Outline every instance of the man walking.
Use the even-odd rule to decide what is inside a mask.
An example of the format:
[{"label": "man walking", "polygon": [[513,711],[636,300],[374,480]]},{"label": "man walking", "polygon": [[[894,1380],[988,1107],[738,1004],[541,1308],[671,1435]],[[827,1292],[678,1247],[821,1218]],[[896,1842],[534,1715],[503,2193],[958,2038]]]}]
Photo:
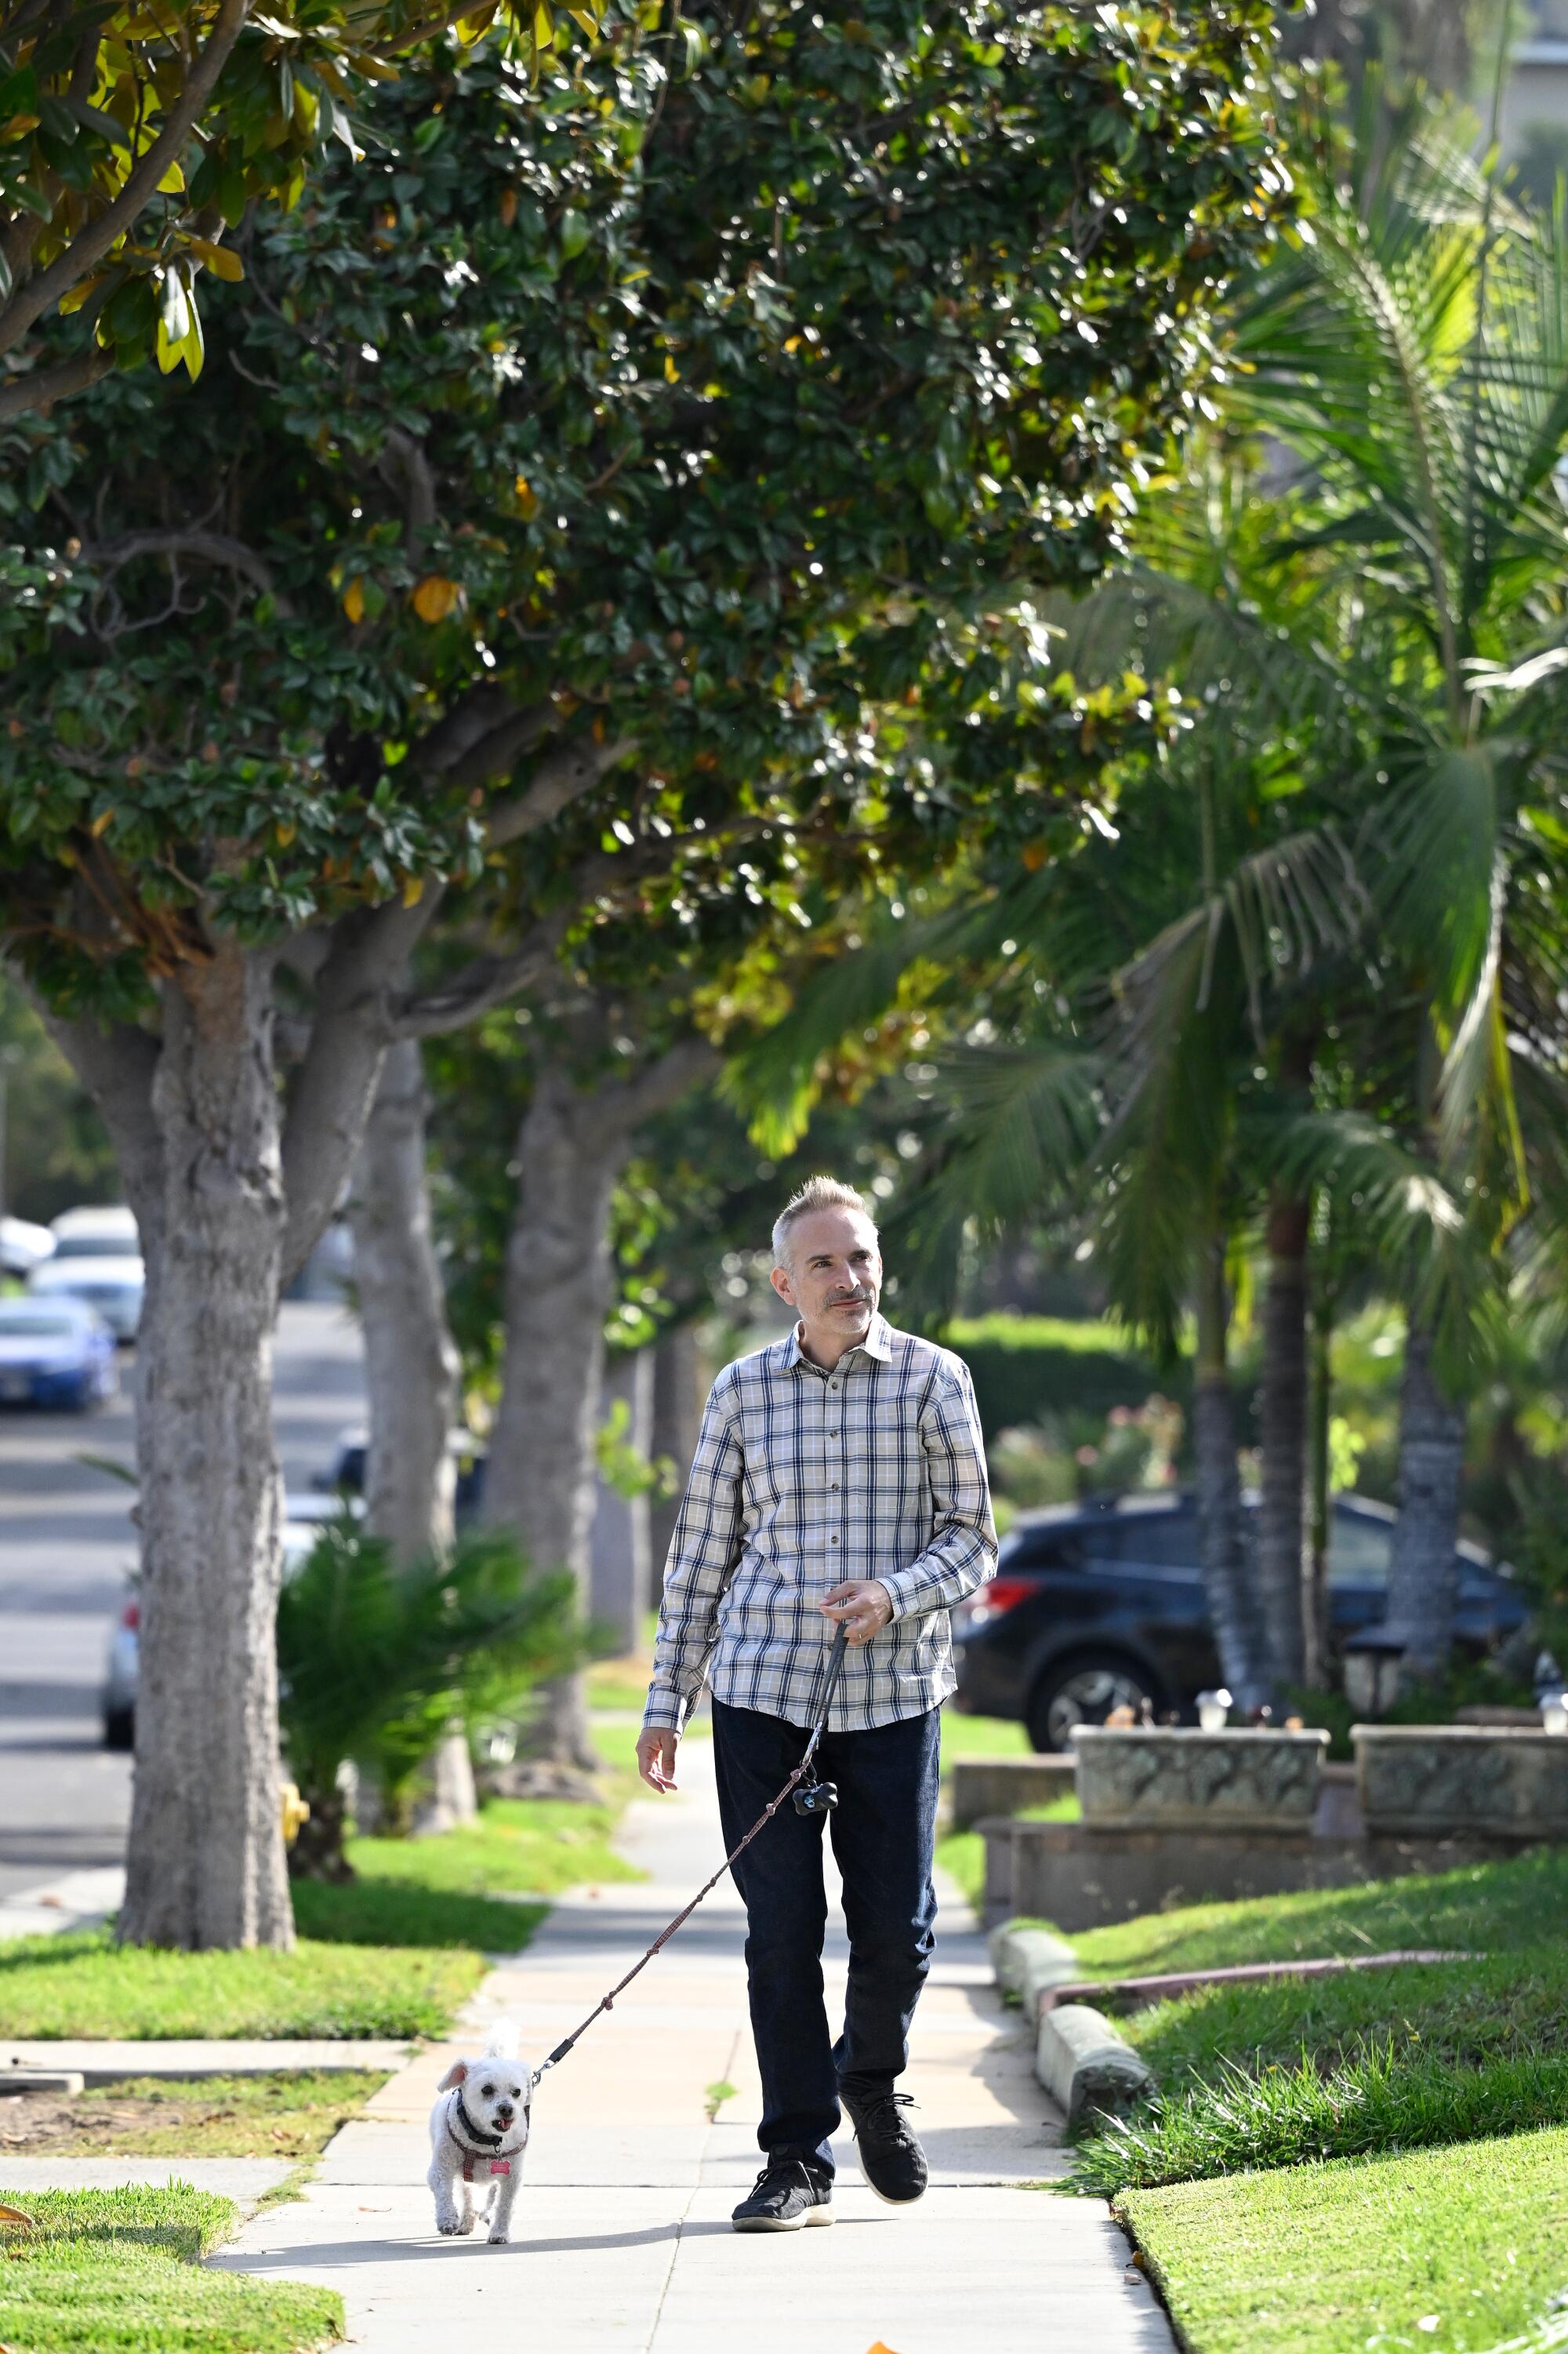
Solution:
[{"label": "man walking", "polygon": [[851,1946],[843,2036],[830,2043],[821,1963],[826,1913],[821,1818],[783,1808],[735,1866],[747,1915],[748,2000],[763,2088],[762,2172],[733,2216],[737,2231],[780,2231],[832,2222],[832,2135],[848,2109],[865,2179],[886,2200],[906,2203],[924,2192],[927,2166],[893,2085],[907,2062],[907,2032],[934,1946],[933,1851],[940,1703],[954,1689],[947,1610],[992,1574],[996,1550],[980,1431],[968,1369],[950,1352],[891,1327],[877,1310],[883,1273],[874,1223],[853,1188],[815,1177],[789,1201],[773,1230],[773,1287],[799,1316],[789,1336],[726,1367],[713,1386],[670,1553],[638,1768],[655,1789],[673,1788],[677,1739],[705,1678],[712,1688],[715,1766],[726,1846],[734,1847],[799,1763],[822,1693],[834,1621],[845,1626],[850,1646],[818,1757],[840,1798],[830,1819]]}]

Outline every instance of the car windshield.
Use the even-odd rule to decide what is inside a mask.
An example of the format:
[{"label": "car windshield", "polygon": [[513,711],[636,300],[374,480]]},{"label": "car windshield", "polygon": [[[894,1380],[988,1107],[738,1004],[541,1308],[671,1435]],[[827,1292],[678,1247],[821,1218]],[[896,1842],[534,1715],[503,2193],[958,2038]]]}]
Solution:
[{"label": "car windshield", "polygon": [[55,1259],[134,1256],[140,1246],[134,1232],[117,1230],[111,1232],[88,1233],[65,1235],[58,1239],[53,1256]]},{"label": "car windshield", "polygon": [[77,1328],[70,1318],[58,1314],[52,1315],[31,1310],[17,1310],[0,1307],[0,1338],[8,1336],[68,1338],[73,1336]]}]

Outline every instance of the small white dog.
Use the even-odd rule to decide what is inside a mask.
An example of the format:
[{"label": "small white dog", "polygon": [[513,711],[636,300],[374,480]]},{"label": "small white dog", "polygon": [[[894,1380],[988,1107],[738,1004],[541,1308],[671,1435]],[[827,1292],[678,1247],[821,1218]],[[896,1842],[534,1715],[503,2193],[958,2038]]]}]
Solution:
[{"label": "small white dog", "polygon": [[[435,2200],[437,2230],[444,2235],[469,2234],[482,2212],[490,2214],[489,2243],[504,2245],[509,2240],[512,2211],[520,2185],[523,2154],[528,2139],[534,2073],[517,2059],[517,2031],[511,2021],[497,2022],[479,2059],[455,2061],[443,2076],[430,2119],[432,2158],[427,2179]],[[488,2186],[482,2200],[477,2200],[471,2187],[476,2180]]]}]

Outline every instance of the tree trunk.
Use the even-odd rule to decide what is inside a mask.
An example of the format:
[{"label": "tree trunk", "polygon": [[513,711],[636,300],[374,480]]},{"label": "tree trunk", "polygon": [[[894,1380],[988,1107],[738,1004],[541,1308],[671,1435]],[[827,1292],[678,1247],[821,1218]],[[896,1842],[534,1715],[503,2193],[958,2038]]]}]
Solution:
[{"label": "tree trunk", "polygon": [[221,941],[210,963],[186,965],[164,990],[164,1029],[150,1102],[160,1150],[157,1199],[134,1200],[142,1224],[148,1284],[138,1362],[138,1444],[143,1569],[134,1794],[122,1940],[189,1949],[292,1945],[293,1932],[280,1814],[275,1641],[281,1490],[270,1425],[271,1334],[279,1297],[285,1212],[281,1172],[280,1106],[272,1063],[270,956]]},{"label": "tree trunk", "polygon": [[[458,1411],[461,1363],[448,1324],[444,1288],[434,1244],[428,1182],[426,1136],[427,1093],[418,1044],[403,1040],[387,1054],[355,1171],[350,1211],[355,1254],[355,1282],[365,1341],[367,1398],[366,1525],[404,1564],[447,1551],[452,1543],[455,1467],[448,1442]],[[477,1818],[478,1808],[465,1733],[454,1726],[432,1761],[433,1797],[418,1816],[420,1829],[445,1829]]]},{"label": "tree trunk", "polygon": [[1433,1334],[1414,1314],[1407,1333],[1400,1411],[1399,1463],[1400,1510],[1393,1542],[1386,1620],[1387,1632],[1404,1638],[1405,1671],[1417,1680],[1436,1678],[1446,1669],[1451,1649],[1457,1593],[1457,1538],[1467,1418],[1463,1407],[1447,1400],[1432,1366]]},{"label": "tree trunk", "polygon": [[655,1345],[652,1453],[655,1462],[666,1460],[674,1466],[674,1482],[668,1496],[655,1494],[650,1501],[651,1591],[643,1599],[652,1606],[661,1599],[665,1564],[679,1512],[681,1498],[694,1455],[704,1401],[704,1388],[695,1325],[689,1320],[668,1331]]},{"label": "tree trunk", "polygon": [[[643,1648],[643,1624],[651,1579],[650,1499],[645,1486],[624,1494],[602,1470],[598,1477],[590,1538],[590,1607],[594,1621],[613,1636],[618,1655],[634,1655]],[[609,1352],[600,1399],[605,1414],[625,1413],[622,1442],[645,1461],[652,1453],[653,1369],[652,1350]]]},{"label": "tree trunk", "polygon": [[387,1053],[356,1167],[349,1212],[355,1244],[355,1283],[365,1339],[369,1442],[366,1467],[366,1526],[406,1561],[450,1546],[455,1469],[447,1442],[457,1415],[461,1364],[447,1320],[444,1288],[432,1235],[426,1160],[426,1092],[418,1044],[406,1040]]},{"label": "tree trunk", "polygon": [[1251,1578],[1239,1479],[1234,1406],[1227,1358],[1228,1304],[1224,1277],[1223,1239],[1215,1235],[1200,1251],[1197,1292],[1198,1342],[1193,1403],[1200,1554],[1206,1598],[1224,1678],[1237,1707],[1248,1711],[1267,1703],[1272,1694],[1266,1629]]},{"label": "tree trunk", "polygon": [[1268,1283],[1263,1322],[1263,1362],[1259,1411],[1262,1480],[1257,1537],[1257,1580],[1274,1674],[1280,1684],[1300,1684],[1304,1675],[1305,1649],[1302,1602],[1307,1569],[1304,1477],[1307,1406],[1307,1248],[1309,1206],[1305,1198],[1277,1192],[1272,1201],[1267,1223]]},{"label": "tree trunk", "polygon": [[[490,1441],[483,1502],[486,1522],[513,1530],[535,1569],[570,1569],[587,1610],[589,1598],[589,1535],[595,1503],[596,1440],[604,1357],[603,1328],[614,1291],[609,1226],[614,1186],[628,1149],[629,1131],[564,1072],[548,1066],[539,1072],[519,1133],[520,1190],[508,1245],[505,1283],[506,1332],[501,1399]],[[528,1747],[531,1755],[588,1772],[599,1765],[588,1734],[584,1681],[579,1673],[544,1687]]]},{"label": "tree trunk", "polygon": [[1304,1556],[1302,1609],[1304,1644],[1303,1681],[1313,1690],[1328,1691],[1330,1678],[1328,1564],[1330,1526],[1330,1459],[1332,1304],[1319,1288],[1309,1310],[1308,1440],[1308,1541]]}]

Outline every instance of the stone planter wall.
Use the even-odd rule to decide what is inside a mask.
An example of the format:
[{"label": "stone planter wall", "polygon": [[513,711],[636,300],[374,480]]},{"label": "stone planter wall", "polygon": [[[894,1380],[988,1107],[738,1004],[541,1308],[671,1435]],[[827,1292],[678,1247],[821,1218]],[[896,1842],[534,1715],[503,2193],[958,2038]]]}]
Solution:
[{"label": "stone planter wall", "polygon": [[1549,1840],[1568,1840],[1568,1739],[1535,1729],[1464,1725],[1416,1727],[1378,1725],[1353,1726],[1360,1800],[1368,1832],[1375,1837],[1495,1837]]},{"label": "stone planter wall", "polygon": [[955,1758],[947,1778],[950,1794],[949,1829],[958,1831],[968,1829],[984,1816],[1014,1813],[1027,1808],[1041,1806],[1075,1792],[1075,1758],[1070,1754],[1058,1756]]},{"label": "stone planter wall", "polygon": [[1319,1794],[1328,1732],[1234,1729],[1211,1733],[1186,1728],[1080,1728],[1074,1736],[1077,1759],[1076,1787],[1086,1829],[1219,1832],[1269,1829],[1306,1833],[1310,1826]]}]

